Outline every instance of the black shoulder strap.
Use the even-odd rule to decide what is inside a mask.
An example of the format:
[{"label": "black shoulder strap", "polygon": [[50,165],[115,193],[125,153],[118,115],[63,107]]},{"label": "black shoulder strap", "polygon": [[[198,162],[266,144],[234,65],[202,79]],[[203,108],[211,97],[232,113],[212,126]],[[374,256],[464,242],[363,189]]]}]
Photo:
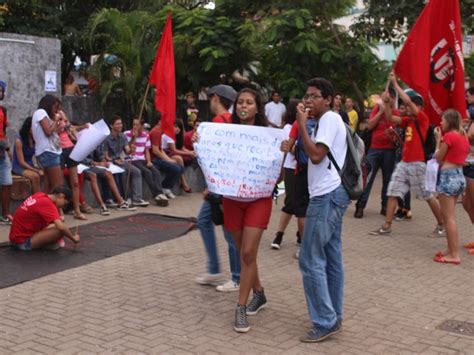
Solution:
[{"label": "black shoulder strap", "polygon": [[340,173],[341,170],[336,161],[330,150],[329,149],[327,154],[328,158],[334,165],[338,173]]}]

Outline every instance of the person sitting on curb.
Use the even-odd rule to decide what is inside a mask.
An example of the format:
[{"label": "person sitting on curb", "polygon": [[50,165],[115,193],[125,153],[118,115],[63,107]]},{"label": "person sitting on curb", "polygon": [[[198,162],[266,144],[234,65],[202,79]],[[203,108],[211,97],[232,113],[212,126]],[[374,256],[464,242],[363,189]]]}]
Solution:
[{"label": "person sitting on curb", "polygon": [[76,244],[80,242],[80,238],[77,232],[73,234],[67,226],[62,221],[58,209],[65,207],[72,199],[72,193],[70,189],[66,187],[58,186],[53,189],[50,195],[40,192],[33,194],[22,203],[17,210],[13,221],[9,236],[10,242],[15,249],[26,251],[44,248],[57,249],[65,245],[64,236]]}]

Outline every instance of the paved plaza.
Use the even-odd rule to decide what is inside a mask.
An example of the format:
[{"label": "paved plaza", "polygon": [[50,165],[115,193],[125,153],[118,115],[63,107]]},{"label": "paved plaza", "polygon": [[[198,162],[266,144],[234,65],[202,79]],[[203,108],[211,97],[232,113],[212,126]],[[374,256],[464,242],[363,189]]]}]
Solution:
[{"label": "paved plaza", "polygon": [[[269,245],[276,231],[283,197],[274,208],[271,223],[262,240],[258,257],[260,273],[269,303],[268,307],[257,315],[249,318],[252,329],[246,334],[235,333],[232,328],[237,293],[218,293],[213,287],[201,286],[194,282],[194,276],[206,271],[206,258],[199,232],[195,230],[185,236],[0,290],[0,354],[21,353],[69,354],[78,353],[175,354],[300,353],[343,354],[474,354],[474,334],[468,335],[468,328],[458,327],[458,333],[437,329],[444,321],[451,320],[474,323],[474,257],[462,251],[462,264],[458,266],[438,264],[432,261],[435,252],[445,247],[445,240],[426,238],[436,225],[427,205],[419,201],[413,201],[414,220],[407,222],[394,222],[392,236],[369,236],[367,232],[379,226],[383,219],[378,213],[380,186],[376,186],[363,220],[353,219],[354,205],[350,206],[345,217],[343,234],[346,277],[345,313],[342,332],[320,344],[303,344],[297,339],[310,327],[298,264],[294,256],[296,223],[291,221],[280,251],[271,250]],[[168,208],[148,207],[142,211],[189,217],[196,216],[201,204],[201,194],[196,193],[175,199]],[[474,234],[463,208],[458,204],[458,218],[462,243],[469,241]],[[225,242],[219,230],[219,248],[223,269],[228,275],[228,261]],[[0,227],[0,242],[7,239],[8,227]],[[96,215],[92,221],[108,218]],[[114,212],[110,218],[125,213]]]}]

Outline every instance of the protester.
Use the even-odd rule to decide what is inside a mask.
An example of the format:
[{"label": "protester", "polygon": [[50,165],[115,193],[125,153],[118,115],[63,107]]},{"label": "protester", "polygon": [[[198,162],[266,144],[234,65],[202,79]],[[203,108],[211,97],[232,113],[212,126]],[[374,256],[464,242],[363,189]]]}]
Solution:
[{"label": "protester", "polygon": [[433,260],[440,263],[460,264],[458,231],[455,216],[456,203],[459,196],[465,191],[466,185],[466,181],[463,174],[463,166],[470,150],[469,142],[462,126],[462,119],[460,114],[456,110],[448,109],[442,114],[441,123],[441,129],[437,126],[435,130],[436,144],[436,148],[435,157],[440,165],[436,189],[440,203],[442,215],[446,230],[448,247],[446,252],[441,252],[437,253]]},{"label": "protester", "polygon": [[35,144],[33,138],[31,129],[32,121],[32,117],[27,117],[23,123],[19,133],[19,137],[16,138],[13,152],[12,169],[13,174],[26,177],[30,180],[32,193],[36,193],[40,191],[41,187],[40,185],[42,176],[45,173],[40,169],[34,166],[33,157],[35,153]]},{"label": "protester", "polygon": [[[208,259],[208,273],[196,277],[196,282],[203,285],[217,285],[216,291],[227,292],[238,291],[240,287],[240,274],[241,268],[240,253],[233,238],[231,233],[223,226],[223,234],[228,246],[228,251],[231,275],[231,279],[223,283],[224,277],[221,273],[217,249],[216,237],[214,223],[212,217],[213,209],[221,209],[222,196],[209,192],[207,189],[203,192],[204,200],[197,218],[197,225],[200,231]],[[237,94],[233,88],[227,85],[218,85],[209,89],[208,94],[210,102],[210,110],[215,115],[212,121],[215,123],[231,123],[231,115],[228,111],[236,98]]]},{"label": "protester", "polygon": [[[347,192],[341,183],[341,179],[335,165],[327,158],[330,153],[339,167],[343,167],[347,149],[345,124],[337,113],[330,111],[334,95],[334,91],[331,83],[324,78],[315,78],[308,82],[303,102],[297,107],[297,122],[302,141],[309,158],[308,165],[308,182],[310,198],[305,224],[301,250],[299,260],[299,264],[303,279],[303,284],[310,318],[313,325],[306,335],[299,339],[304,342],[319,342],[341,330],[343,310],[344,269],[343,271],[341,234],[343,215],[350,201]],[[317,129],[310,135],[307,129],[307,119],[311,116],[317,121]]]},{"label": "protester", "polygon": [[399,85],[395,75],[392,71],[388,77],[394,88],[407,107],[407,117],[393,116],[388,93],[384,93],[382,98],[384,103],[385,117],[390,121],[407,129],[402,155],[402,160],[396,167],[388,187],[387,193],[388,199],[385,223],[377,230],[370,232],[371,235],[386,235],[391,233],[391,228],[394,215],[397,204],[397,197],[403,198],[408,191],[412,188],[416,189],[417,197],[422,198],[427,202],[433,213],[437,221],[437,225],[430,237],[443,237],[445,234],[442,217],[438,200],[425,188],[425,177],[426,167],[424,149],[422,141],[426,139],[429,126],[429,119],[423,111],[423,101],[421,97],[417,96],[410,98]]},{"label": "protester", "polygon": [[45,192],[52,191],[55,187],[62,186],[64,182],[63,175],[61,168],[61,147],[58,134],[61,130],[60,123],[57,116],[60,109],[61,100],[50,94],[46,94],[40,101],[37,109],[34,113],[32,119],[32,132],[35,143],[35,154],[39,163],[44,170],[45,174]]},{"label": "protester", "polygon": [[344,111],[342,103],[342,94],[340,93],[336,93],[334,97],[333,104],[333,111],[339,114],[343,120],[346,124],[350,125],[349,117],[347,113]]},{"label": "protester", "polygon": [[[284,204],[282,208],[277,232],[275,237],[271,244],[271,248],[279,250],[282,242],[285,231],[292,217],[295,213],[295,200],[296,178],[295,171],[297,163],[296,162],[295,156],[291,151],[286,154],[285,160],[283,165],[284,171],[285,197]],[[288,104],[283,119],[284,124],[283,129],[287,138],[288,138],[293,125],[296,119],[296,107],[301,101],[297,99],[291,99]]]},{"label": "protester", "polygon": [[281,101],[281,97],[279,91],[273,91],[271,95],[272,101],[268,102],[265,106],[265,114],[270,124],[274,127],[280,128],[282,125],[282,118],[285,113],[286,109],[285,105]]},{"label": "protester", "polygon": [[[467,212],[471,222],[474,226],[474,126],[473,122],[474,118],[471,118],[468,126],[467,127],[467,134],[470,144],[470,151],[466,159],[466,162],[463,171],[466,181],[466,190],[463,197],[463,206],[466,211]],[[474,255],[474,241],[465,244],[464,246],[468,251],[469,255]]]},{"label": "protester", "polygon": [[178,120],[175,123],[175,139],[172,138],[165,134],[162,135],[162,150],[172,159],[176,161],[179,165],[183,167],[183,174],[181,174],[180,179],[181,188],[187,193],[192,192],[184,174],[184,167],[188,166],[195,160],[196,154],[194,151],[187,150],[184,146],[184,130],[182,121]]},{"label": "protester", "polygon": [[55,187],[49,195],[41,192],[36,193],[27,198],[19,207],[16,212],[10,232],[9,237],[11,245],[16,249],[26,251],[44,248],[57,249],[64,246],[64,236],[76,244],[81,240],[77,232],[73,234],[67,226],[61,220],[58,210],[66,206],[71,200],[71,190],[65,187]]},{"label": "protester", "polygon": [[159,170],[152,164],[150,154],[151,144],[149,134],[142,130],[144,121],[139,119],[133,119],[133,129],[129,131],[124,132],[125,137],[126,137],[130,147],[132,165],[138,168],[140,171],[144,180],[148,186],[158,206],[165,207],[169,205],[169,200],[163,192],[163,189],[161,183],[161,176]]},{"label": "protester", "polygon": [[131,191],[131,206],[145,207],[149,205],[149,202],[143,200],[142,183],[142,174],[139,168],[131,164],[131,162],[126,160],[124,156],[130,154],[131,150],[126,137],[122,132],[123,124],[121,117],[115,114],[110,120],[111,134],[106,138],[104,147],[107,161],[114,163],[124,169],[126,177],[124,199],[128,198],[129,187]]},{"label": "protester", "polygon": [[[367,153],[367,159],[371,169],[366,186],[361,196],[358,200],[356,204],[355,218],[362,218],[364,210],[367,204],[373,184],[375,180],[378,170],[382,169],[382,177],[381,206],[380,214],[386,215],[387,203],[387,188],[394,169],[396,156],[396,148],[394,139],[387,134],[387,130],[391,129],[393,124],[386,119],[383,108],[379,105],[376,105],[370,115],[368,125],[368,130],[372,132],[370,146]],[[394,90],[390,88],[389,95],[389,102],[392,108],[393,114],[399,116],[399,111],[394,109],[395,105],[396,94]]]},{"label": "protester", "polygon": [[350,97],[346,97],[344,103],[345,109],[347,114],[349,118],[349,123],[351,127],[354,131],[358,130],[357,124],[358,126],[359,119],[359,115],[357,111],[354,109],[355,105],[353,99]]},{"label": "protester", "polygon": [[[6,129],[8,122],[6,109],[0,105],[0,179],[1,193],[2,215],[0,218],[0,224],[10,224],[13,218],[10,213],[10,197],[12,182],[11,167],[11,158],[7,140],[6,139]],[[3,81],[0,81],[0,101],[4,100],[4,96],[6,85]]]},{"label": "protester", "polygon": [[185,95],[186,102],[181,106],[178,112],[177,118],[181,120],[184,125],[184,129],[186,132],[192,130],[193,125],[195,120],[199,119],[199,110],[197,107],[195,102],[196,98],[194,92],[187,92]]}]

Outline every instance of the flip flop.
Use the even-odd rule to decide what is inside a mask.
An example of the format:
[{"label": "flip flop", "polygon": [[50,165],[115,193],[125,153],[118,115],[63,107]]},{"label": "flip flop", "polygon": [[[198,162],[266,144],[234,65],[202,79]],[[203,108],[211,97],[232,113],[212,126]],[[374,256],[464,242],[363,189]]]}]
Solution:
[{"label": "flip flop", "polygon": [[80,206],[81,213],[82,212],[88,214],[93,214],[94,212],[93,208],[91,206],[83,207],[85,206]]},{"label": "flip flop", "polygon": [[469,255],[474,255],[474,247],[473,249],[469,249],[468,252]]},{"label": "flip flop", "polygon": [[445,255],[443,251],[438,251],[435,255],[435,257],[444,257]]},{"label": "flip flop", "polygon": [[84,215],[82,213],[77,215],[76,214],[72,217],[75,219],[80,220],[88,220],[88,218]]},{"label": "flip flop", "polygon": [[465,244],[462,246],[467,249],[474,249],[474,242],[470,242]]},{"label": "flip flop", "polygon": [[186,188],[182,187],[183,190],[187,193],[191,193],[192,191],[192,189],[190,187]]},{"label": "flip flop", "polygon": [[442,263],[447,264],[460,265],[461,261],[449,260],[448,260],[443,256],[435,256],[433,259],[434,262]]}]

